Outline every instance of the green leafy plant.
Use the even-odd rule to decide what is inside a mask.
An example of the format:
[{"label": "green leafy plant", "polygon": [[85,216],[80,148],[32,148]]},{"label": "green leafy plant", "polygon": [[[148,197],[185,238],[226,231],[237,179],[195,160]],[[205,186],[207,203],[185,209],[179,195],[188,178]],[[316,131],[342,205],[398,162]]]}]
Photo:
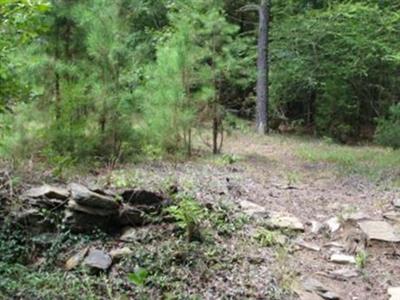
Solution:
[{"label": "green leafy plant", "polygon": [[176,220],[176,224],[182,229],[185,230],[188,241],[201,240],[200,227],[201,223],[205,217],[205,211],[203,207],[194,199],[188,196],[184,196],[178,203],[177,205],[174,205],[167,208],[167,212]]},{"label": "green leafy plant", "polygon": [[395,149],[400,148],[400,104],[390,106],[389,113],[389,118],[382,118],[378,119],[378,124],[376,132],[375,137],[376,142],[380,144],[385,146],[389,146]]},{"label": "green leafy plant", "polygon": [[147,277],[148,279],[149,274],[148,270],[144,268],[138,268],[135,272],[131,273],[128,275],[128,279],[133,283],[138,286],[142,286],[146,283]]},{"label": "green leafy plant", "polygon": [[265,247],[269,247],[277,245],[282,245],[283,243],[283,239],[282,237],[278,232],[269,230],[264,228],[259,228],[256,233],[254,237],[255,240],[258,241],[261,246]]}]

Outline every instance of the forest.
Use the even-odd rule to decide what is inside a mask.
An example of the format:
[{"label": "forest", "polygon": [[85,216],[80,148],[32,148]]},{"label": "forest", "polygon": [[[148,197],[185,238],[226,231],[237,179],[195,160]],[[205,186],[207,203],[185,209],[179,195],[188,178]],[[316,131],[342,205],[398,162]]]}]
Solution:
[{"label": "forest", "polygon": [[400,0],[0,0],[0,252],[0,299],[278,299],[400,299],[400,43]]}]

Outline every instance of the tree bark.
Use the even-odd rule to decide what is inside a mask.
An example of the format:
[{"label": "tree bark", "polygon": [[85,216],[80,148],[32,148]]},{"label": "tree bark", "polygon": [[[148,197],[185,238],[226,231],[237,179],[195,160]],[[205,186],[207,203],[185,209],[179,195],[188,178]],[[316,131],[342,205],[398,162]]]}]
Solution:
[{"label": "tree bark", "polygon": [[268,77],[269,72],[268,55],[268,47],[269,25],[269,4],[266,2],[269,0],[261,0],[259,8],[259,28],[258,43],[257,47],[258,51],[257,68],[257,84],[256,91],[257,95],[256,114],[256,129],[258,133],[263,134],[268,133],[268,104],[269,92],[268,88],[269,84]]}]

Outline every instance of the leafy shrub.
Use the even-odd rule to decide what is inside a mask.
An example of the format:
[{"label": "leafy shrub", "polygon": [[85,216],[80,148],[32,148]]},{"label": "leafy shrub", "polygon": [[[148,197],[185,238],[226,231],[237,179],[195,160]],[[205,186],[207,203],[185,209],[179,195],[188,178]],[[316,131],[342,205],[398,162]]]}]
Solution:
[{"label": "leafy shrub", "polygon": [[185,230],[188,241],[201,240],[200,230],[200,226],[205,217],[205,211],[203,207],[194,199],[188,196],[184,196],[177,205],[171,206],[167,208],[167,210],[171,216],[175,219],[177,224],[181,229]]},{"label": "leafy shrub", "polygon": [[389,118],[382,118],[378,119],[378,124],[376,132],[375,137],[376,142],[382,145],[392,147],[396,149],[400,148],[400,103],[392,106],[389,110]]}]

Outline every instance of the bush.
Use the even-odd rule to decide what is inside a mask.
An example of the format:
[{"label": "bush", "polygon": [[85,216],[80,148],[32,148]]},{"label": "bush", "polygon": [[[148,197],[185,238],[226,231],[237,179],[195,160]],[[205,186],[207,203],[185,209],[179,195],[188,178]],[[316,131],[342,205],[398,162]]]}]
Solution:
[{"label": "bush", "polygon": [[389,146],[395,149],[400,148],[400,102],[398,104],[391,106],[389,110],[389,114],[388,118],[378,118],[378,124],[377,129],[375,135],[375,139],[378,144],[385,146]]}]

